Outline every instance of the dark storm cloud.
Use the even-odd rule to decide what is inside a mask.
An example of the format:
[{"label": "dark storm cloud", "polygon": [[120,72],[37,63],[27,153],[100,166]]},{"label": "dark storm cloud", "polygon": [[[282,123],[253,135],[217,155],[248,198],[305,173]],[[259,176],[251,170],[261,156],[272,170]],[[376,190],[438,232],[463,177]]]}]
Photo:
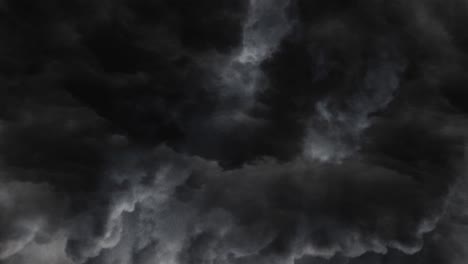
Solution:
[{"label": "dark storm cloud", "polygon": [[[296,160],[283,165],[273,161],[267,161],[230,171],[224,171],[216,163],[197,158],[183,157],[166,148],[161,148],[138,158],[124,158],[125,162],[118,162],[108,184],[103,187],[102,193],[110,192],[109,201],[101,208],[77,222],[78,232],[72,232],[66,251],[78,262],[101,254],[96,263],[112,263],[113,258],[124,258],[131,263],[147,263],[136,255],[145,254],[148,245],[153,247],[152,258],[165,262],[198,263],[217,261],[248,263],[276,259],[290,262],[305,255],[331,257],[335,255],[358,256],[368,251],[384,253],[390,248],[397,249],[411,255],[422,248],[422,235],[433,230],[441,207],[433,205],[441,202],[438,197],[433,197],[420,186],[409,176],[380,167],[370,166],[354,161],[337,166],[329,164],[309,163],[303,160]],[[88,221],[100,223],[96,233],[90,233]],[[392,192],[396,187],[400,190],[398,195]]]},{"label": "dark storm cloud", "polygon": [[1,206],[2,212],[1,222],[2,226],[0,250],[0,259],[4,260],[20,252],[30,243],[35,240],[42,240],[47,241],[54,232],[56,223],[55,219],[60,219],[63,205],[59,201],[53,194],[49,186],[44,184],[40,185],[28,183],[16,182],[2,182],[2,188],[1,193],[2,202]]},{"label": "dark storm cloud", "polygon": [[175,0],[41,1],[9,0],[0,2],[0,75],[0,261],[10,264],[36,263],[69,264],[221,263],[225,264],[264,263],[387,263],[464,263],[466,259],[466,150],[468,83],[465,75],[467,34],[463,31],[468,7],[463,1],[408,1],[210,0]]}]

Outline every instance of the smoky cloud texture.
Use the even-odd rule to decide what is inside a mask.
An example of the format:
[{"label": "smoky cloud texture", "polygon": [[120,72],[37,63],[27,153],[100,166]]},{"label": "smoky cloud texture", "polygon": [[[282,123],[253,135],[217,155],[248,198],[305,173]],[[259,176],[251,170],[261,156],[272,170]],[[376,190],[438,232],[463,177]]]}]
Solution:
[{"label": "smoky cloud texture", "polygon": [[461,0],[372,1],[262,0],[81,0],[57,1],[0,0],[0,249],[0,264],[332,264],[465,264],[468,258],[468,181],[467,174],[468,96],[468,35],[463,27],[467,22],[468,4]]}]

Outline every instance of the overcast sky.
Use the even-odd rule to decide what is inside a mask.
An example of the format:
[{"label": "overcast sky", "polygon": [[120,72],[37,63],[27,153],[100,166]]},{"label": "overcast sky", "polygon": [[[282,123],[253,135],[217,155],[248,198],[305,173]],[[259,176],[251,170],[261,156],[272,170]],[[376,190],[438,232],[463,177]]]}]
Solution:
[{"label": "overcast sky", "polygon": [[11,264],[465,264],[468,260],[468,160],[466,156],[468,129],[468,2],[461,0],[356,0],[41,0],[0,0],[0,263]]}]

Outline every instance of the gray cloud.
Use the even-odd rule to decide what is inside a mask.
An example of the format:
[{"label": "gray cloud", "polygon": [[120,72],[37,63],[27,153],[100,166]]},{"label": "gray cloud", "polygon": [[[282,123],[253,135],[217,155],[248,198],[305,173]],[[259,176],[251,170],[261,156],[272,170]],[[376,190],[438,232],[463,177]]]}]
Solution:
[{"label": "gray cloud", "polygon": [[[284,164],[273,161],[266,161],[231,171],[224,171],[214,162],[182,156],[164,146],[146,154],[135,153],[133,158],[123,158],[128,161],[115,166],[107,186],[115,186],[110,192],[108,206],[98,211],[108,213],[93,216],[90,220],[100,222],[101,230],[93,235],[90,223],[84,218],[76,222],[80,227],[67,243],[67,251],[78,263],[98,257],[90,263],[112,263],[117,260],[132,263],[147,263],[154,259],[169,263],[209,263],[213,261],[224,263],[241,263],[278,261],[279,263],[292,262],[306,256],[320,257],[329,259],[339,254],[353,258],[368,252],[383,254],[393,248],[407,254],[414,254],[421,251],[423,235],[433,230],[440,214],[438,207],[439,198],[434,197],[433,205],[425,205],[420,199],[426,195],[409,176],[383,168],[371,166],[356,161],[335,165],[327,165],[299,160]],[[426,211],[415,218],[407,214],[414,209]],[[396,207],[401,199],[408,199],[406,207]],[[392,188],[400,188],[401,195],[396,196],[391,194]],[[375,226],[374,231],[366,230],[366,226]],[[379,210],[379,217],[375,218],[373,210]],[[337,197],[338,192],[344,194],[343,200]],[[406,234],[404,240],[399,234]]]},{"label": "gray cloud", "polygon": [[34,243],[46,243],[56,233],[58,229],[57,225],[61,225],[60,221],[57,221],[63,213],[64,204],[59,201],[49,186],[45,184],[37,184],[20,182],[2,181],[2,186],[0,190],[0,207],[2,211],[1,223],[3,227],[1,232],[0,255],[1,260],[7,259],[22,251]]},{"label": "gray cloud", "polygon": [[362,1],[358,2],[293,0],[202,0],[68,1],[47,0],[36,3],[20,0],[1,2],[0,100],[0,262],[10,264],[36,263],[69,264],[188,264],[197,263],[242,264],[250,263],[353,264],[465,263],[466,259],[466,141],[467,121],[466,34],[464,28],[467,6],[460,0],[403,2]]},{"label": "gray cloud", "polygon": [[384,109],[392,100],[399,86],[400,76],[402,74],[404,67],[400,62],[393,62],[383,58],[382,65],[377,65],[370,63],[368,72],[364,78],[362,83],[357,84],[356,92],[352,94],[342,102],[335,102],[331,99],[326,98],[316,104],[316,109],[317,115],[312,118],[310,128],[309,134],[306,139],[304,153],[311,158],[323,161],[334,161],[338,162],[357,151],[361,140],[362,134],[371,124],[370,115]]}]

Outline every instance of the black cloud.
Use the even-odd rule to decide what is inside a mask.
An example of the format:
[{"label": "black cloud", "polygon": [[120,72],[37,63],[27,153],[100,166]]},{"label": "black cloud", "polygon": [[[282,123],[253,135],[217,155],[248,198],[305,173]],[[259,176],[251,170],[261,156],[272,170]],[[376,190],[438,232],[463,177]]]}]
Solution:
[{"label": "black cloud", "polygon": [[466,148],[468,84],[464,71],[467,65],[466,34],[463,29],[468,8],[462,0],[439,2],[430,0],[408,1],[204,0],[166,0],[48,1],[0,0],[0,87],[0,261],[9,264],[36,263],[68,264],[87,263],[243,263],[464,263],[466,259]]}]

